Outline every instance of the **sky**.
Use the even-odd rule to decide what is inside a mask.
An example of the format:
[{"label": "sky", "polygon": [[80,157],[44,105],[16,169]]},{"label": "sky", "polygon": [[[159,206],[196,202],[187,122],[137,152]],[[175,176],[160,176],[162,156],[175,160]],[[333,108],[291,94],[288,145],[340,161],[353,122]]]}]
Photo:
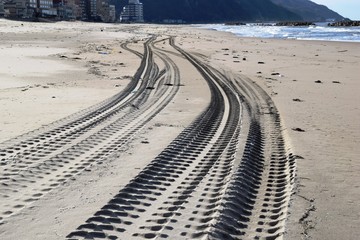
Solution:
[{"label": "sky", "polygon": [[360,0],[312,0],[313,2],[327,6],[327,7],[345,17],[354,20],[360,20]]}]

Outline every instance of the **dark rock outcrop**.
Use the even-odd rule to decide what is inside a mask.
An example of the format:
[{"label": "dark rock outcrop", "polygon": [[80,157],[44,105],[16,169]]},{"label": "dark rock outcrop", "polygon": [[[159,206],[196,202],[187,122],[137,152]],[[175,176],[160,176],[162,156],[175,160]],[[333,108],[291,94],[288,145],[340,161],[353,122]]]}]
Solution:
[{"label": "dark rock outcrop", "polygon": [[356,27],[354,26],[359,27],[360,25],[360,21],[339,21],[341,22],[329,23],[328,26],[335,27]]},{"label": "dark rock outcrop", "polygon": [[226,22],[225,25],[232,26],[241,26],[246,25],[246,23],[240,22]]},{"label": "dark rock outcrop", "polygon": [[312,22],[280,22],[275,24],[277,25],[275,26],[309,26],[316,25]]}]

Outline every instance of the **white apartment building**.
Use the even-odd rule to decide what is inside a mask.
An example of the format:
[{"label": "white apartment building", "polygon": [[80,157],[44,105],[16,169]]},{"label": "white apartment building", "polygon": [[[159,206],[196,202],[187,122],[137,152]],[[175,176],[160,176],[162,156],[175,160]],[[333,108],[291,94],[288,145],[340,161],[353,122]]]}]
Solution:
[{"label": "white apartment building", "polygon": [[37,0],[29,0],[28,5],[28,7],[35,8],[37,8]]},{"label": "white apartment building", "polygon": [[143,11],[143,4],[138,1],[140,0],[129,0],[129,3],[123,9],[123,10],[120,15],[120,22],[137,22],[139,23],[144,22]]},{"label": "white apartment building", "polygon": [[[53,6],[53,1],[51,0],[37,0],[39,1],[39,5],[38,7],[40,10],[42,16],[56,16],[57,14],[57,8],[56,10]],[[34,0],[29,0],[32,1]]]}]

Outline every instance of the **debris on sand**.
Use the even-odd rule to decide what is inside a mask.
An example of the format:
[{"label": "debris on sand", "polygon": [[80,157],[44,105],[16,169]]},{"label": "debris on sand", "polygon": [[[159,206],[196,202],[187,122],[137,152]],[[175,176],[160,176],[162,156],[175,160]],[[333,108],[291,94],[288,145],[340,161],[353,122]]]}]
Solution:
[{"label": "debris on sand", "polygon": [[301,132],[305,132],[306,131],[300,128],[292,128],[293,131]]}]

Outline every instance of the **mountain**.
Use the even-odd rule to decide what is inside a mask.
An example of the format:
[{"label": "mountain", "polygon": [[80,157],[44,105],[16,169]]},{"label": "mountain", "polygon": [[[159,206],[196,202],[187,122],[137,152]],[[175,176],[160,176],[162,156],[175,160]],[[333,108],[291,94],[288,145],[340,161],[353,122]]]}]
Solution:
[{"label": "mountain", "polygon": [[[180,19],[190,23],[209,23],[220,22],[243,21],[323,21],[327,19],[334,19],[338,21],[344,19],[344,17],[322,5],[317,4],[309,0],[139,0],[143,3],[144,9],[144,17],[147,22],[162,22],[166,19]],[[116,5],[117,13],[119,15],[124,5],[128,4],[128,0],[110,0],[110,3]]]},{"label": "mountain", "polygon": [[[144,9],[144,17],[146,22],[161,22],[166,19],[180,19],[185,21],[188,23],[206,23],[234,21],[260,21],[301,20],[301,17],[295,13],[283,7],[273,3],[271,0],[139,0],[143,3]],[[111,4],[115,4],[119,13],[122,8],[127,2],[126,0],[110,0]]]},{"label": "mountain", "polygon": [[271,0],[275,5],[281,6],[301,16],[303,20],[308,21],[324,21],[327,19],[334,19],[337,21],[343,20],[345,18],[344,17],[326,7],[327,6],[317,4],[311,1],[307,0]]}]

